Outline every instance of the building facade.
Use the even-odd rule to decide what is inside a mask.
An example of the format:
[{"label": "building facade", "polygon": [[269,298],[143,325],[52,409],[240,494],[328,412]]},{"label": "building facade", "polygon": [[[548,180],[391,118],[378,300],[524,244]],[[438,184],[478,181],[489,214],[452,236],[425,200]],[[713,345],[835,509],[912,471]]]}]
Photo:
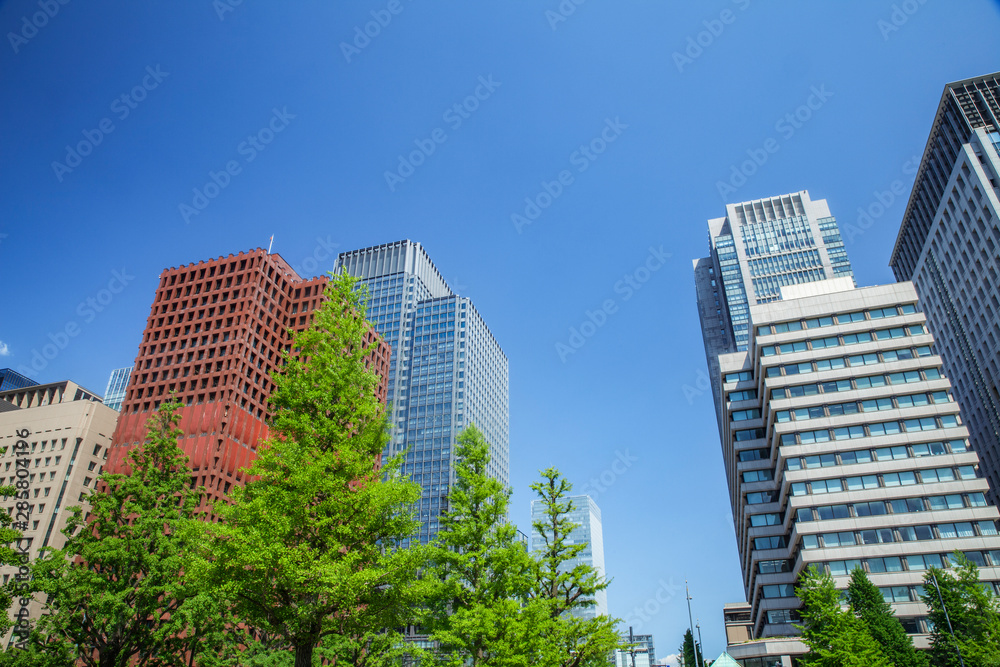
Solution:
[{"label": "building facade", "polygon": [[490,444],[489,475],[508,486],[509,450],[508,360],[471,300],[453,293],[421,244],[406,240],[339,254],[335,269],[360,278],[369,291],[368,317],[393,350],[388,372],[388,399],[391,405],[391,438],[386,454],[393,455],[406,452],[402,471],[423,488],[416,510],[421,525],[419,539],[426,543],[438,533],[441,513],[446,509],[450,486],[455,482],[455,438],[468,424],[475,424]]},{"label": "building facade", "polygon": [[754,638],[789,638],[729,647],[732,657],[763,660],[762,665],[790,664],[787,658],[806,649],[794,636],[800,603],[793,590],[800,572],[813,565],[831,574],[839,587],[844,589],[855,566],[866,570],[918,646],[926,646],[926,609],[919,599],[927,567],[950,567],[949,554],[959,549],[980,566],[981,581],[1000,592],[1000,537],[997,533],[998,510],[985,501],[990,486],[979,470],[979,458],[969,445],[969,435],[912,283],[855,289],[851,280],[834,280],[784,288],[783,300],[751,307],[752,332],[747,351],[722,355],[719,360],[723,402],[723,451],[745,588]]},{"label": "building facade", "polygon": [[105,393],[104,400],[104,404],[115,410],[120,410],[123,400],[124,400],[133,366],[112,370]]},{"label": "building facade", "polygon": [[991,502],[1000,502],[1000,364],[1000,168],[1000,72],[945,85],[889,264],[898,281],[912,281],[915,285],[965,417],[973,447],[978,452],[992,488]]},{"label": "building facade", "polygon": [[[274,387],[271,377],[280,365],[281,353],[292,345],[289,331],[306,328],[323,297],[327,277],[303,279],[278,255],[259,249],[162,271],[117,423],[107,466],[112,472],[124,472],[129,448],[144,441],[147,422],[160,403],[173,397],[184,406],[178,411],[183,436],[178,443],[188,457],[196,483],[205,487],[208,500],[224,499],[232,485],[246,483],[245,469],[256,456],[257,443],[269,436],[267,401]],[[386,342],[380,340],[368,362],[380,378],[379,397],[384,402],[390,352]],[[367,342],[380,339],[372,329]]]},{"label": "building facade", "polygon": [[[606,578],[601,510],[594,500],[588,495],[568,496],[567,501],[572,503],[572,509],[566,517],[578,526],[567,537],[567,543],[587,545],[577,557],[566,562],[563,567],[568,572],[581,563],[591,566],[601,578]],[[534,551],[540,551],[544,549],[546,542],[543,535],[534,527],[536,522],[546,523],[545,504],[540,500],[532,500],[531,505],[532,531],[530,548]],[[600,590],[595,596],[594,605],[585,609],[574,610],[577,616],[588,619],[601,615],[608,615],[607,590]]]},{"label": "building facade", "polygon": [[698,308],[720,432],[722,428],[720,388],[717,382],[719,354],[747,350],[751,338],[750,307],[780,299],[780,290],[784,286],[843,277],[853,278],[853,271],[836,221],[825,200],[812,200],[806,190],[795,193],[727,205],[725,217],[708,220],[710,255],[693,261]]},{"label": "building facade", "polygon": [[39,383],[9,368],[0,369],[0,392],[33,386]]},{"label": "building facade", "polygon": [[615,667],[653,667],[656,663],[654,643],[652,634],[631,634],[631,628],[629,633],[624,633],[621,637],[622,641],[634,645],[631,650],[615,649]]},{"label": "building facade", "polygon": [[[0,403],[10,408],[0,411],[0,448],[4,449],[0,459],[0,485],[19,485],[21,498],[8,498],[0,502],[0,508],[9,513],[25,538],[12,547],[25,551],[33,562],[42,547],[62,548],[66,542],[62,531],[70,514],[66,508],[79,505],[87,509],[86,495],[94,489],[107,457],[118,413],[102,404],[99,396],[70,381],[0,391]],[[17,574],[17,566],[0,566],[4,585]],[[38,619],[42,606],[38,600],[29,605],[30,618]],[[18,502],[29,502],[27,512],[15,511]],[[16,446],[20,439],[26,446]]]}]

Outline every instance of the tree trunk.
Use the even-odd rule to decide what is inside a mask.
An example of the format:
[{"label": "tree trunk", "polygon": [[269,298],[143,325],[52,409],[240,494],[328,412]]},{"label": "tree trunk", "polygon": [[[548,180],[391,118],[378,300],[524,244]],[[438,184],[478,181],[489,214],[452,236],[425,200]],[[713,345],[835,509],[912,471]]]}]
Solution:
[{"label": "tree trunk", "polygon": [[313,644],[311,642],[295,646],[295,660],[294,667],[312,667]]}]

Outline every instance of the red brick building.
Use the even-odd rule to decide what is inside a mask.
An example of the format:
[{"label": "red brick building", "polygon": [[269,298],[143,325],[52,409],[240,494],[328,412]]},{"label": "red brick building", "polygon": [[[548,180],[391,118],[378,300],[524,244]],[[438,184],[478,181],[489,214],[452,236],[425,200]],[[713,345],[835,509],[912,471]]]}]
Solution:
[{"label": "red brick building", "polygon": [[[205,487],[209,500],[224,498],[232,485],[245,483],[244,469],[255,458],[258,441],[268,438],[267,401],[274,386],[269,376],[280,363],[282,351],[291,345],[288,329],[299,330],[309,325],[328,281],[326,277],[303,279],[278,255],[257,250],[165,270],[161,276],[121,409],[105,469],[111,472],[124,472],[127,449],[144,441],[147,420],[172,391],[182,404],[180,427],[185,433],[178,443],[189,457],[196,483]],[[370,361],[381,380],[378,397],[385,403],[391,346],[380,339]],[[379,337],[371,328],[369,342]]]}]

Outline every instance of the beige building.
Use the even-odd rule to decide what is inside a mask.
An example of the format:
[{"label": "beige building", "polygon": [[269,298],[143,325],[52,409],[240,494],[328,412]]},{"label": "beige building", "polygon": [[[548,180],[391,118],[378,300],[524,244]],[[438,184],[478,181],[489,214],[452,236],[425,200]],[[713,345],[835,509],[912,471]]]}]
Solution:
[{"label": "beige building", "polygon": [[[22,529],[25,540],[18,548],[26,547],[30,560],[34,561],[42,547],[61,548],[66,540],[62,532],[70,515],[66,508],[82,504],[87,494],[93,490],[104,463],[119,412],[102,404],[100,397],[70,381],[0,392],[0,448],[6,448],[0,458],[0,481],[4,485],[16,485],[20,479],[21,497],[3,499],[1,505]],[[17,567],[0,567],[3,584],[16,575]],[[31,618],[37,618],[42,606],[36,601],[29,608]],[[27,511],[18,511],[17,503],[27,503]],[[16,599],[12,612],[15,616],[19,610]],[[18,440],[23,440],[28,447],[17,447]]]}]

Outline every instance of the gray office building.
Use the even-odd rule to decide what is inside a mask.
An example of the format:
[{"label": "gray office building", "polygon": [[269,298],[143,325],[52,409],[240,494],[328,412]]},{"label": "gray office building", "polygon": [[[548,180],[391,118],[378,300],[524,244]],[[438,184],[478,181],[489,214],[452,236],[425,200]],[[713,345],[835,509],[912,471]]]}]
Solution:
[{"label": "gray office building", "polygon": [[[590,565],[602,578],[606,577],[601,510],[594,500],[588,495],[569,496],[566,500],[572,503],[573,507],[566,518],[578,525],[567,538],[568,543],[587,545],[577,557],[564,564],[564,571],[570,571],[579,564]],[[545,506],[541,500],[532,500],[531,507],[532,528],[531,543],[532,550],[539,551],[544,549],[545,543],[543,536],[535,527],[536,522],[546,523]],[[594,605],[585,609],[575,610],[578,617],[588,619],[594,618],[599,615],[608,615],[607,590],[601,590],[595,594]]]},{"label": "gray office building", "polygon": [[1000,72],[948,84],[944,88],[890,261],[896,280],[914,282],[948,374],[969,429],[971,442],[992,485],[991,502],[1000,502],[1000,331],[1000,120]]},{"label": "gray office building", "polygon": [[421,524],[419,539],[425,543],[436,536],[451,484],[455,482],[455,445],[457,433],[473,422],[490,444],[489,474],[507,486],[509,482],[509,447],[508,360],[471,300],[453,293],[420,243],[406,240],[339,254],[334,270],[360,277],[370,292],[368,317],[392,348],[387,395],[391,408],[391,437],[386,454],[393,455],[406,451],[404,472],[423,488],[416,510]]},{"label": "gray office building", "polygon": [[826,200],[811,200],[807,191],[726,205],[726,217],[708,220],[710,255],[693,261],[698,307],[720,433],[723,429],[720,388],[718,382],[718,354],[747,350],[750,339],[750,307],[780,299],[780,287],[841,277],[854,277],[836,219],[832,216]]},{"label": "gray office building", "polygon": [[119,411],[126,395],[130,377],[133,367],[132,366],[114,370],[110,375],[103,402],[114,410]]}]

